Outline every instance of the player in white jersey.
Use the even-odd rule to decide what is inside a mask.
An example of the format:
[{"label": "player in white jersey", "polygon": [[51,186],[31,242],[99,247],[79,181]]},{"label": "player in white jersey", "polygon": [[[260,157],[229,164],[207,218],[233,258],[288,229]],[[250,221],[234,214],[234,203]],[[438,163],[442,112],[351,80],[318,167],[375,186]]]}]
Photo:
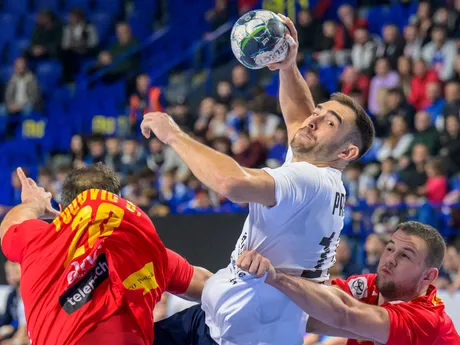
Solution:
[{"label": "player in white jersey", "polygon": [[362,108],[348,96],[335,93],[328,102],[315,106],[310,92],[296,65],[297,45],[297,35],[293,23],[288,19],[284,18],[293,36],[287,35],[291,50],[285,61],[269,68],[280,70],[280,104],[287,127],[290,146],[288,158],[282,167],[275,169],[250,169],[242,167],[232,158],[217,152],[191,138],[182,131],[166,113],[147,113],[141,126],[143,134],[148,138],[152,131],[159,139],[173,148],[185,162],[197,178],[207,186],[233,201],[249,203],[249,214],[228,266],[215,274],[205,285],[202,296],[202,307],[193,307],[157,324],[155,328],[156,344],[210,344],[231,345],[268,344],[301,345],[306,323],[306,314],[287,297],[255,276],[248,275],[236,267],[235,262],[243,250],[253,249],[268,258],[274,266],[290,273],[313,281],[322,282],[329,278],[328,270],[332,266],[344,217],[345,191],[341,178],[342,171],[348,163],[362,156],[371,146],[374,136],[374,130],[371,120]]}]

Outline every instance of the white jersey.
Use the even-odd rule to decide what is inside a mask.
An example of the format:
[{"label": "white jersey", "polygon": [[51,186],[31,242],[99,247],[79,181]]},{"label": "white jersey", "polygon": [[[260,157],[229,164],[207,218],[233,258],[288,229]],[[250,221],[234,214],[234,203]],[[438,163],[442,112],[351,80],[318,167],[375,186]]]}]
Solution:
[{"label": "white jersey", "polygon": [[234,264],[243,250],[255,250],[269,259],[274,266],[307,279],[323,282],[329,278],[329,268],[335,263],[335,253],[344,219],[345,192],[340,171],[329,167],[321,168],[305,162],[290,163],[292,154],[289,150],[285,165],[276,169],[263,169],[275,179],[276,205],[270,208],[253,202],[249,206],[249,214],[244,225],[242,233],[232,254],[229,266],[217,272],[205,285],[202,296],[202,307],[206,315],[206,323],[209,327],[212,338],[220,345],[249,345],[253,344],[276,345],[302,345],[306,324],[306,314],[284,294],[265,283],[263,279],[252,276],[238,269]]}]

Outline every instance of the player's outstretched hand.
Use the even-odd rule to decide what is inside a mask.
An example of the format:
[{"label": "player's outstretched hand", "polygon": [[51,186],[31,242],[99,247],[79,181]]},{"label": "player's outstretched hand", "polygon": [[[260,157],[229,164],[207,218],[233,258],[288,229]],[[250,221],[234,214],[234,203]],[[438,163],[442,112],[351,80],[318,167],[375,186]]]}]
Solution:
[{"label": "player's outstretched hand", "polygon": [[53,219],[59,216],[60,212],[54,209],[51,204],[52,195],[50,192],[46,192],[44,188],[38,186],[32,178],[28,178],[20,167],[17,170],[17,174],[19,178],[21,185],[21,199],[22,203],[30,203],[38,207],[40,211],[40,218],[47,219]]},{"label": "player's outstretched hand", "polygon": [[298,36],[297,31],[291,19],[283,15],[278,13],[278,17],[288,26],[290,33],[286,33],[286,38],[289,45],[289,50],[288,54],[285,59],[281,62],[267,65],[268,68],[272,71],[285,69],[290,67],[294,64],[297,64],[298,42]]},{"label": "player's outstretched hand", "polygon": [[141,129],[142,133],[146,138],[150,138],[151,132],[161,141],[166,144],[170,144],[170,142],[175,138],[173,137],[183,132],[175,122],[168,114],[160,112],[152,112],[144,115],[143,120],[141,124]]},{"label": "player's outstretched hand", "polygon": [[256,276],[261,277],[268,271],[267,280],[274,280],[276,273],[275,269],[269,260],[260,254],[253,250],[248,251],[244,251],[237,260],[236,265],[243,270],[251,274]]}]

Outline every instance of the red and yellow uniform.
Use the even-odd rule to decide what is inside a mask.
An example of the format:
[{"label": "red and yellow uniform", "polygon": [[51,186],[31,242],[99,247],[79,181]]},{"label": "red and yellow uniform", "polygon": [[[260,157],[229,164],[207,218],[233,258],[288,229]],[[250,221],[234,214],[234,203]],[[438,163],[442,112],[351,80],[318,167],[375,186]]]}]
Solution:
[{"label": "red and yellow uniform", "polygon": [[[388,312],[390,320],[390,333],[388,341],[386,345],[460,345],[460,338],[456,331],[451,319],[444,311],[445,307],[443,301],[436,296],[436,288],[431,284],[426,295],[414,299],[408,302],[400,301],[395,301],[383,303],[381,307],[385,308]],[[367,304],[378,305],[379,293],[376,284],[376,274],[363,274],[365,275],[352,276],[346,280],[336,279],[332,281],[332,285],[335,285],[355,298]],[[349,339],[346,345],[373,345],[373,341],[357,340]]]},{"label": "red and yellow uniform", "polygon": [[22,271],[21,292],[25,307],[28,331],[33,345],[75,345],[82,339],[89,343],[102,342],[109,338],[98,328],[112,324],[123,325],[122,329],[112,328],[114,342],[118,331],[133,336],[132,344],[153,344],[153,309],[164,291],[183,293],[187,289],[193,274],[193,267],[178,255],[166,249],[157,234],[154,226],[145,213],[130,202],[104,190],[91,189],[83,192],[50,224],[40,220],[29,220],[9,228],[2,241],[3,252],[9,260],[20,263]]}]

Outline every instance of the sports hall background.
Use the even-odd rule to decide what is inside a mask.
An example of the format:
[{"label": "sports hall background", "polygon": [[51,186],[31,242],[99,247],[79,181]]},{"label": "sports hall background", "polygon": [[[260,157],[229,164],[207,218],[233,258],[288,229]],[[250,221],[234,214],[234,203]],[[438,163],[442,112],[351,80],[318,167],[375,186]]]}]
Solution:
[{"label": "sports hall background", "polygon": [[[202,186],[173,151],[155,139],[147,141],[140,135],[139,126],[143,112],[166,111],[190,134],[248,167],[279,166],[284,160],[286,149],[286,133],[277,102],[278,74],[265,70],[252,71],[239,66],[230,50],[229,34],[235,20],[250,9],[265,8],[288,15],[295,21],[299,36],[299,66],[317,103],[326,100],[331,92],[342,91],[356,99],[369,111],[376,125],[378,139],[368,154],[343,172],[348,195],[345,225],[336,264],[331,273],[335,276],[374,271],[388,234],[395,225],[406,220],[417,220],[436,226],[450,244],[438,285],[458,328],[460,317],[452,306],[460,303],[460,210],[460,55],[460,1],[332,0],[52,0],[0,0],[0,217],[20,201],[20,188],[13,169],[20,165],[45,188],[53,193],[55,205],[59,203],[60,189],[66,172],[72,167],[103,161],[118,172],[123,183],[122,196],[140,206],[152,217],[166,245],[186,256],[193,263],[215,270],[226,265],[247,211],[247,205],[232,204]],[[0,283],[7,283],[2,269]]]}]

